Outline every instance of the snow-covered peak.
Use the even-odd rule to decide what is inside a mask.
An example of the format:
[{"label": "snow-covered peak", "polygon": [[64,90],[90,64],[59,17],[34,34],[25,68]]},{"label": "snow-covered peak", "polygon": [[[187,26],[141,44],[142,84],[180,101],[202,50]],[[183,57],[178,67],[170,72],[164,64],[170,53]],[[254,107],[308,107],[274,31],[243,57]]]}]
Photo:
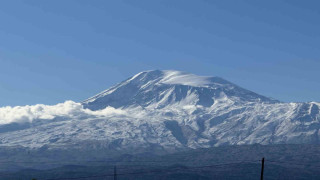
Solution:
[{"label": "snow-covered peak", "polygon": [[199,76],[185,72],[169,70],[155,70],[151,71],[147,71],[141,72],[126,80],[110,88],[83,102],[84,107],[94,110],[98,110],[110,106],[117,108],[121,107],[122,108],[126,107],[139,106],[144,108],[148,107],[161,108],[181,102],[187,102],[189,103],[184,105],[199,105],[209,107],[213,105],[215,101],[222,97],[239,103],[256,102],[260,102],[273,103],[278,101],[270,99],[247,90],[240,87],[219,77],[213,77]]},{"label": "snow-covered peak", "polygon": [[144,83],[153,82],[156,84],[165,84],[178,85],[182,85],[198,87],[207,87],[215,85],[217,86],[226,85],[233,85],[233,84],[227,81],[222,79],[222,78],[210,76],[201,76],[181,71],[171,70],[151,70],[149,71],[144,71],[137,74],[127,80],[126,82],[135,81],[139,81]]},{"label": "snow-covered peak", "polygon": [[164,75],[162,81],[161,79],[160,83],[169,84],[178,84],[191,86],[204,87],[210,84],[212,84],[211,77],[199,76],[192,74],[179,71],[175,71],[169,70],[167,71],[163,71]]}]

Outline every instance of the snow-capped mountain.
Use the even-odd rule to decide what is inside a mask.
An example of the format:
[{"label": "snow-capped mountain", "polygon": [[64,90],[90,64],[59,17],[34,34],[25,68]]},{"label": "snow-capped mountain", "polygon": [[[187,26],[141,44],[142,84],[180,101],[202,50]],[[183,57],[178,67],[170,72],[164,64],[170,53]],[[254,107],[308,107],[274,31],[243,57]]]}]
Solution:
[{"label": "snow-capped mountain", "polygon": [[145,108],[154,108],[159,109],[178,102],[183,106],[183,102],[187,105],[198,105],[206,107],[209,107],[213,105],[215,100],[224,95],[233,100],[239,102],[257,102],[272,103],[277,101],[269,99],[265,97],[244,89],[221,78],[217,77],[204,77],[177,71],[164,71],[157,70],[151,71],[142,72],[111,88],[106,90],[91,98],[83,102],[84,107],[94,110],[102,109],[108,106],[119,108],[135,107],[139,106]]},{"label": "snow-capped mountain", "polygon": [[319,143],[320,113],[320,103],[313,102],[307,103],[282,103],[276,100],[268,98],[242,88],[219,77],[204,77],[177,71],[155,71],[142,72],[80,103],[69,101],[53,106],[40,105],[23,107],[8,107],[0,108],[0,140],[1,146],[13,146],[17,145],[36,148],[46,145],[62,148],[73,146],[89,146],[121,150],[146,149],[155,148],[167,150],[189,148],[212,147],[212,146],[248,144]]}]

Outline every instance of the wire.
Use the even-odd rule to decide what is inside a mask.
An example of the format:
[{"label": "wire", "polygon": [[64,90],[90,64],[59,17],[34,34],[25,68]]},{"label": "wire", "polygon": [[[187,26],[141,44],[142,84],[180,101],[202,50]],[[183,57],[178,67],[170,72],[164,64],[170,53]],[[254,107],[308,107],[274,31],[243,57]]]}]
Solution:
[{"label": "wire", "polygon": [[[91,160],[87,160],[83,161],[79,160],[80,161],[37,161],[39,162],[35,161],[0,161],[0,164],[18,163],[34,164],[39,163],[39,164],[43,163],[50,164],[55,164],[72,163],[96,163],[94,162],[101,163],[149,163],[147,162],[154,163],[169,163],[186,162],[194,162],[194,160],[190,160],[180,161],[181,160],[175,161],[159,161],[153,160],[155,161],[147,160],[137,160],[125,161],[107,160],[96,160],[98,161]],[[247,161],[243,161],[241,162],[245,162]],[[248,161],[246,162],[250,162],[252,161]]]},{"label": "wire", "polygon": [[[105,163],[108,162],[112,163],[123,162],[171,162],[171,161],[124,161],[108,160],[92,161],[93,160],[88,161],[87,160],[83,161],[37,161],[39,162],[33,161],[0,161],[0,164],[7,163],[33,163],[31,164],[36,163],[76,163],[93,162],[101,162]],[[177,161],[173,161],[172,162],[176,162]]]},{"label": "wire", "polygon": [[[230,165],[240,164],[248,162],[246,163],[250,162],[248,161],[244,161],[240,162],[229,163],[217,164],[204,166],[188,167],[181,167],[168,170],[168,169],[159,170],[147,171],[136,172],[128,173],[117,173],[117,176],[122,175],[132,175],[143,174],[159,172],[164,172],[177,171],[182,170],[195,169],[199,169],[215,167]],[[114,174],[103,174],[105,175],[88,176],[72,178],[64,178],[46,179],[47,180],[59,180],[78,179],[95,178],[99,178],[103,177],[114,176]],[[257,161],[250,161],[252,163],[257,163]]]},{"label": "wire", "polygon": [[283,162],[285,161],[276,161],[268,160],[267,162],[279,164],[284,164],[293,165],[306,166],[319,167],[320,169],[320,166],[314,165],[303,163],[294,163],[293,161],[293,163],[289,161]]}]

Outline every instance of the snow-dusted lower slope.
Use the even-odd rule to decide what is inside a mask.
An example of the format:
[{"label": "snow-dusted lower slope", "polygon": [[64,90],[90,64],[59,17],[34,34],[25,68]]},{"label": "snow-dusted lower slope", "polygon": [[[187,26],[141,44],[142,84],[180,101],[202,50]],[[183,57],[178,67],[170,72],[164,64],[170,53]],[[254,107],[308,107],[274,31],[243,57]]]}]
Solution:
[{"label": "snow-dusted lower slope", "polygon": [[[0,108],[0,140],[1,146],[10,146],[19,145],[29,147],[40,147],[46,144],[61,148],[82,144],[98,144],[102,148],[121,150],[139,149],[156,147],[168,150],[173,149],[208,147],[224,145],[246,144],[319,143],[320,113],[320,103],[282,103],[246,90],[218,77],[203,77],[176,71],[157,71],[142,72],[115,86],[81,103],[77,103],[69,101],[55,106],[48,106],[42,105],[22,107],[13,107]],[[9,117],[3,114],[12,114]]]}]

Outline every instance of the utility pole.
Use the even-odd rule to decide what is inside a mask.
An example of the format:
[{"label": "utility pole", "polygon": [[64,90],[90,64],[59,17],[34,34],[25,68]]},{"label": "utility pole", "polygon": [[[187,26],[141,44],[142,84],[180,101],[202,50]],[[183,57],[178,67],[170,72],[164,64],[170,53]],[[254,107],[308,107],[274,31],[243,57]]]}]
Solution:
[{"label": "utility pole", "polygon": [[264,156],[262,159],[261,173],[261,180],[263,180],[264,172]]},{"label": "utility pole", "polygon": [[117,170],[115,165],[114,168],[114,180],[117,180]]}]

